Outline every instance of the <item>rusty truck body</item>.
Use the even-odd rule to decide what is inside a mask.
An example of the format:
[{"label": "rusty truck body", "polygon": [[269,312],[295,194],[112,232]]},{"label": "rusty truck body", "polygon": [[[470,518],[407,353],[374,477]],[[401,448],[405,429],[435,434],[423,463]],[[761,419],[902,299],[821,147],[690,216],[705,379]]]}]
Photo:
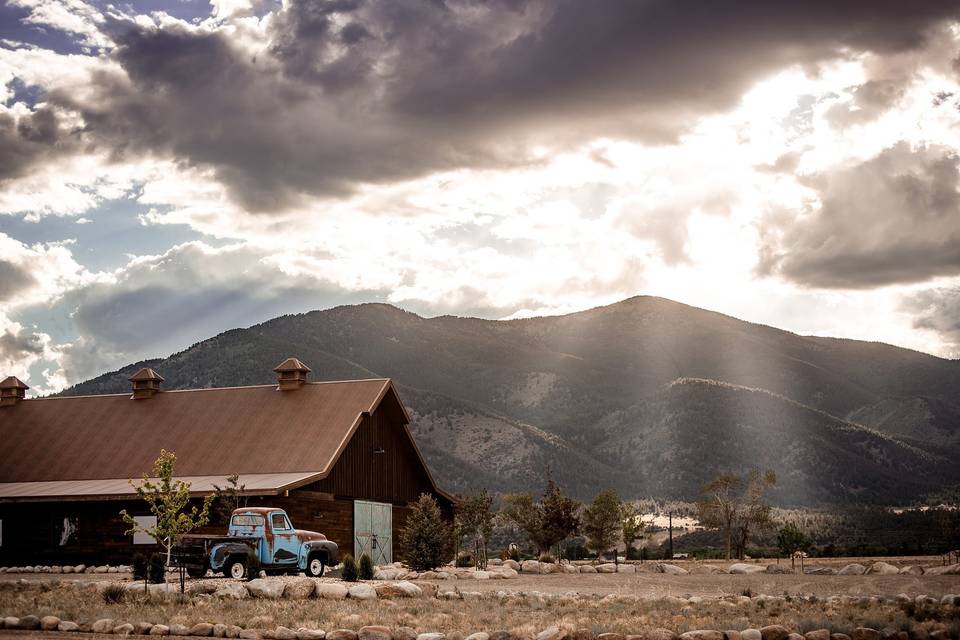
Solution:
[{"label": "rusty truck body", "polygon": [[208,569],[236,579],[258,576],[261,570],[267,573],[304,573],[314,577],[322,576],[326,566],[337,564],[338,546],[320,533],[294,529],[284,509],[255,507],[237,509],[232,512],[227,535],[183,535],[179,541],[174,553],[175,562],[184,568],[191,577],[202,577]]}]

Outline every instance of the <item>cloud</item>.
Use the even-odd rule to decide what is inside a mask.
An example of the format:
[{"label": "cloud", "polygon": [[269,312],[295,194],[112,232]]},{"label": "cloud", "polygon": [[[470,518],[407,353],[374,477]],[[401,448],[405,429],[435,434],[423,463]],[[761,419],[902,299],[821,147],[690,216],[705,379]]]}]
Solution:
[{"label": "cloud", "polygon": [[104,23],[104,17],[93,5],[79,0],[7,0],[10,6],[28,9],[28,14],[22,19],[23,23],[40,27],[51,27],[80,37],[82,43],[89,46],[103,47],[110,43],[101,31],[98,25]]},{"label": "cloud", "polygon": [[938,145],[911,148],[907,143],[898,143],[873,158],[842,169],[808,176],[802,180],[815,192],[821,206],[802,211],[778,210],[767,216],[764,222],[758,270],[763,275],[774,274],[807,286],[830,288],[868,288],[892,284],[920,282],[936,276],[960,274],[960,158],[955,150]]},{"label": "cloud", "polygon": [[915,329],[929,330],[939,335],[942,340],[955,358],[960,357],[960,286],[933,288],[921,291],[904,297],[901,309],[914,315],[913,325]]},{"label": "cloud", "polygon": [[4,259],[0,259],[0,303],[9,300],[25,290],[30,288],[36,285],[36,279],[25,265],[18,264]]},{"label": "cloud", "polygon": [[327,3],[291,2],[262,21],[196,26],[174,20],[117,20],[108,27],[115,46],[108,59],[118,67],[95,75],[90,96],[51,89],[50,101],[79,114],[91,139],[119,160],[145,155],[172,157],[189,166],[210,169],[244,208],[272,212],[298,204],[304,195],[343,195],[364,184],[396,181],[460,167],[503,167],[539,161],[533,151],[543,145],[555,150],[607,135],[661,142],[674,139],[703,115],[731,108],[756,79],[788,65],[810,65],[864,51],[894,53],[922,47],[935,26],[960,13],[955,1],[931,0],[915,6],[895,3],[848,2],[839,12],[834,2],[740,2],[735,9],[707,1],[694,7],[668,2],[606,2],[602,11],[587,3],[502,1],[479,4],[455,1],[431,3],[339,0]]}]

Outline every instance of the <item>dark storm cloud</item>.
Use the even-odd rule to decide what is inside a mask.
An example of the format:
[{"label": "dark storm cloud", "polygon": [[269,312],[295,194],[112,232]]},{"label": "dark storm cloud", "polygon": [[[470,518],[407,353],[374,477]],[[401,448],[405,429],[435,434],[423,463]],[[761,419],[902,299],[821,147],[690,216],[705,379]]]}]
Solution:
[{"label": "dark storm cloud", "polygon": [[0,259],[0,302],[12,299],[19,292],[27,289],[36,284],[36,280],[25,267],[12,262]]},{"label": "dark storm cloud", "polygon": [[923,291],[905,298],[902,304],[902,309],[915,315],[913,323],[915,328],[931,330],[935,332],[960,355],[960,288],[940,288]]},{"label": "dark storm cloud", "polygon": [[0,184],[6,181],[26,174],[36,165],[48,159],[76,148],[76,140],[70,132],[65,131],[56,112],[45,104],[28,114],[17,117],[0,111]]},{"label": "dark storm cloud", "polygon": [[937,145],[913,150],[905,143],[899,143],[869,160],[846,169],[805,178],[805,182],[818,192],[822,207],[803,216],[780,212],[766,219],[759,271],[764,274],[775,273],[804,285],[828,288],[865,288],[898,283],[919,282],[935,276],[960,274],[960,158],[951,150]]},{"label": "dark storm cloud", "polygon": [[397,180],[449,168],[497,166],[528,162],[527,150],[533,144],[570,145],[596,136],[617,135],[652,141],[670,140],[701,115],[732,107],[756,78],[789,64],[811,64],[860,51],[891,53],[920,47],[933,26],[960,14],[960,5],[952,0],[915,3],[757,1],[729,3],[614,0],[605,3],[492,1],[486,3],[335,0],[328,2],[291,2],[273,18],[266,52],[256,57],[230,42],[224,32],[191,31],[175,25],[156,30],[128,23],[107,25],[118,45],[112,54],[128,77],[103,72],[95,81],[95,97],[81,102],[62,94],[56,100],[81,112],[90,133],[118,157],[147,153],[173,155],[191,166],[212,167],[238,200],[251,209],[268,210],[291,204],[300,194],[345,194],[359,183]]},{"label": "dark storm cloud", "polygon": [[29,356],[43,353],[44,349],[42,337],[37,334],[24,334],[14,333],[9,330],[5,330],[0,336],[0,362],[4,362],[17,361]]}]

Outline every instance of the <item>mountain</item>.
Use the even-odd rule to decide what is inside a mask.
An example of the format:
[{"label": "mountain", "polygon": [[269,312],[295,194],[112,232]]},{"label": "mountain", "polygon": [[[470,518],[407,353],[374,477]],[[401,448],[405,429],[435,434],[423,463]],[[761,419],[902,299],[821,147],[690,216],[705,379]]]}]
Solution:
[{"label": "mountain", "polygon": [[[453,490],[537,488],[547,463],[570,491],[584,497],[604,486],[614,486],[623,496],[656,495],[694,499],[703,481],[718,471],[773,466],[782,477],[777,496],[785,504],[905,500],[959,481],[960,473],[949,460],[960,451],[960,363],[884,344],[803,336],[655,297],[636,297],[615,304],[569,315],[502,321],[444,316],[427,319],[384,304],[363,304],[282,317],[248,328],[228,331],[164,359],[147,361],[166,378],[165,388],[222,386],[273,382],[272,366],[292,354],[311,365],[316,380],[387,376],[394,378],[414,416],[413,431],[442,483]],[[137,363],[67,389],[64,394],[123,392],[129,387],[125,376],[146,363]]]}]

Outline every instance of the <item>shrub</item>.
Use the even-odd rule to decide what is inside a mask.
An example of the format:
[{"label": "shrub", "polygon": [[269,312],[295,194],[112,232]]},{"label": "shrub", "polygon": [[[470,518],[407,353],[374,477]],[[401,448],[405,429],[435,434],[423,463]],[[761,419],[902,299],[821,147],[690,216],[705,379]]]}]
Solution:
[{"label": "shrub", "polygon": [[117,604],[123,602],[126,595],[126,588],[124,584],[109,584],[102,592],[102,596],[105,603],[112,604]]},{"label": "shrub", "polygon": [[457,557],[455,563],[457,567],[470,567],[474,565],[474,558],[471,552],[460,552]]},{"label": "shrub", "polygon": [[357,581],[359,572],[357,564],[352,555],[348,554],[343,558],[341,576],[344,581],[351,582]]},{"label": "shrub", "polygon": [[443,564],[451,540],[450,527],[443,521],[440,510],[432,496],[422,493],[417,502],[412,504],[401,536],[404,560],[413,571],[426,571],[431,570]]},{"label": "shrub", "polygon": [[539,561],[543,563],[555,563],[556,561],[555,557],[548,553],[544,553],[539,556]]},{"label": "shrub", "polygon": [[360,556],[359,563],[359,570],[358,574],[360,580],[369,580],[373,579],[374,573],[374,566],[369,554],[364,553]]},{"label": "shrub", "polygon": [[149,556],[147,571],[147,578],[151,583],[156,584],[164,583],[166,580],[166,569],[164,557],[161,553],[154,553]]},{"label": "shrub", "polygon": [[148,559],[143,553],[137,552],[132,557],[131,565],[133,577],[136,580],[146,580],[148,576]]}]

